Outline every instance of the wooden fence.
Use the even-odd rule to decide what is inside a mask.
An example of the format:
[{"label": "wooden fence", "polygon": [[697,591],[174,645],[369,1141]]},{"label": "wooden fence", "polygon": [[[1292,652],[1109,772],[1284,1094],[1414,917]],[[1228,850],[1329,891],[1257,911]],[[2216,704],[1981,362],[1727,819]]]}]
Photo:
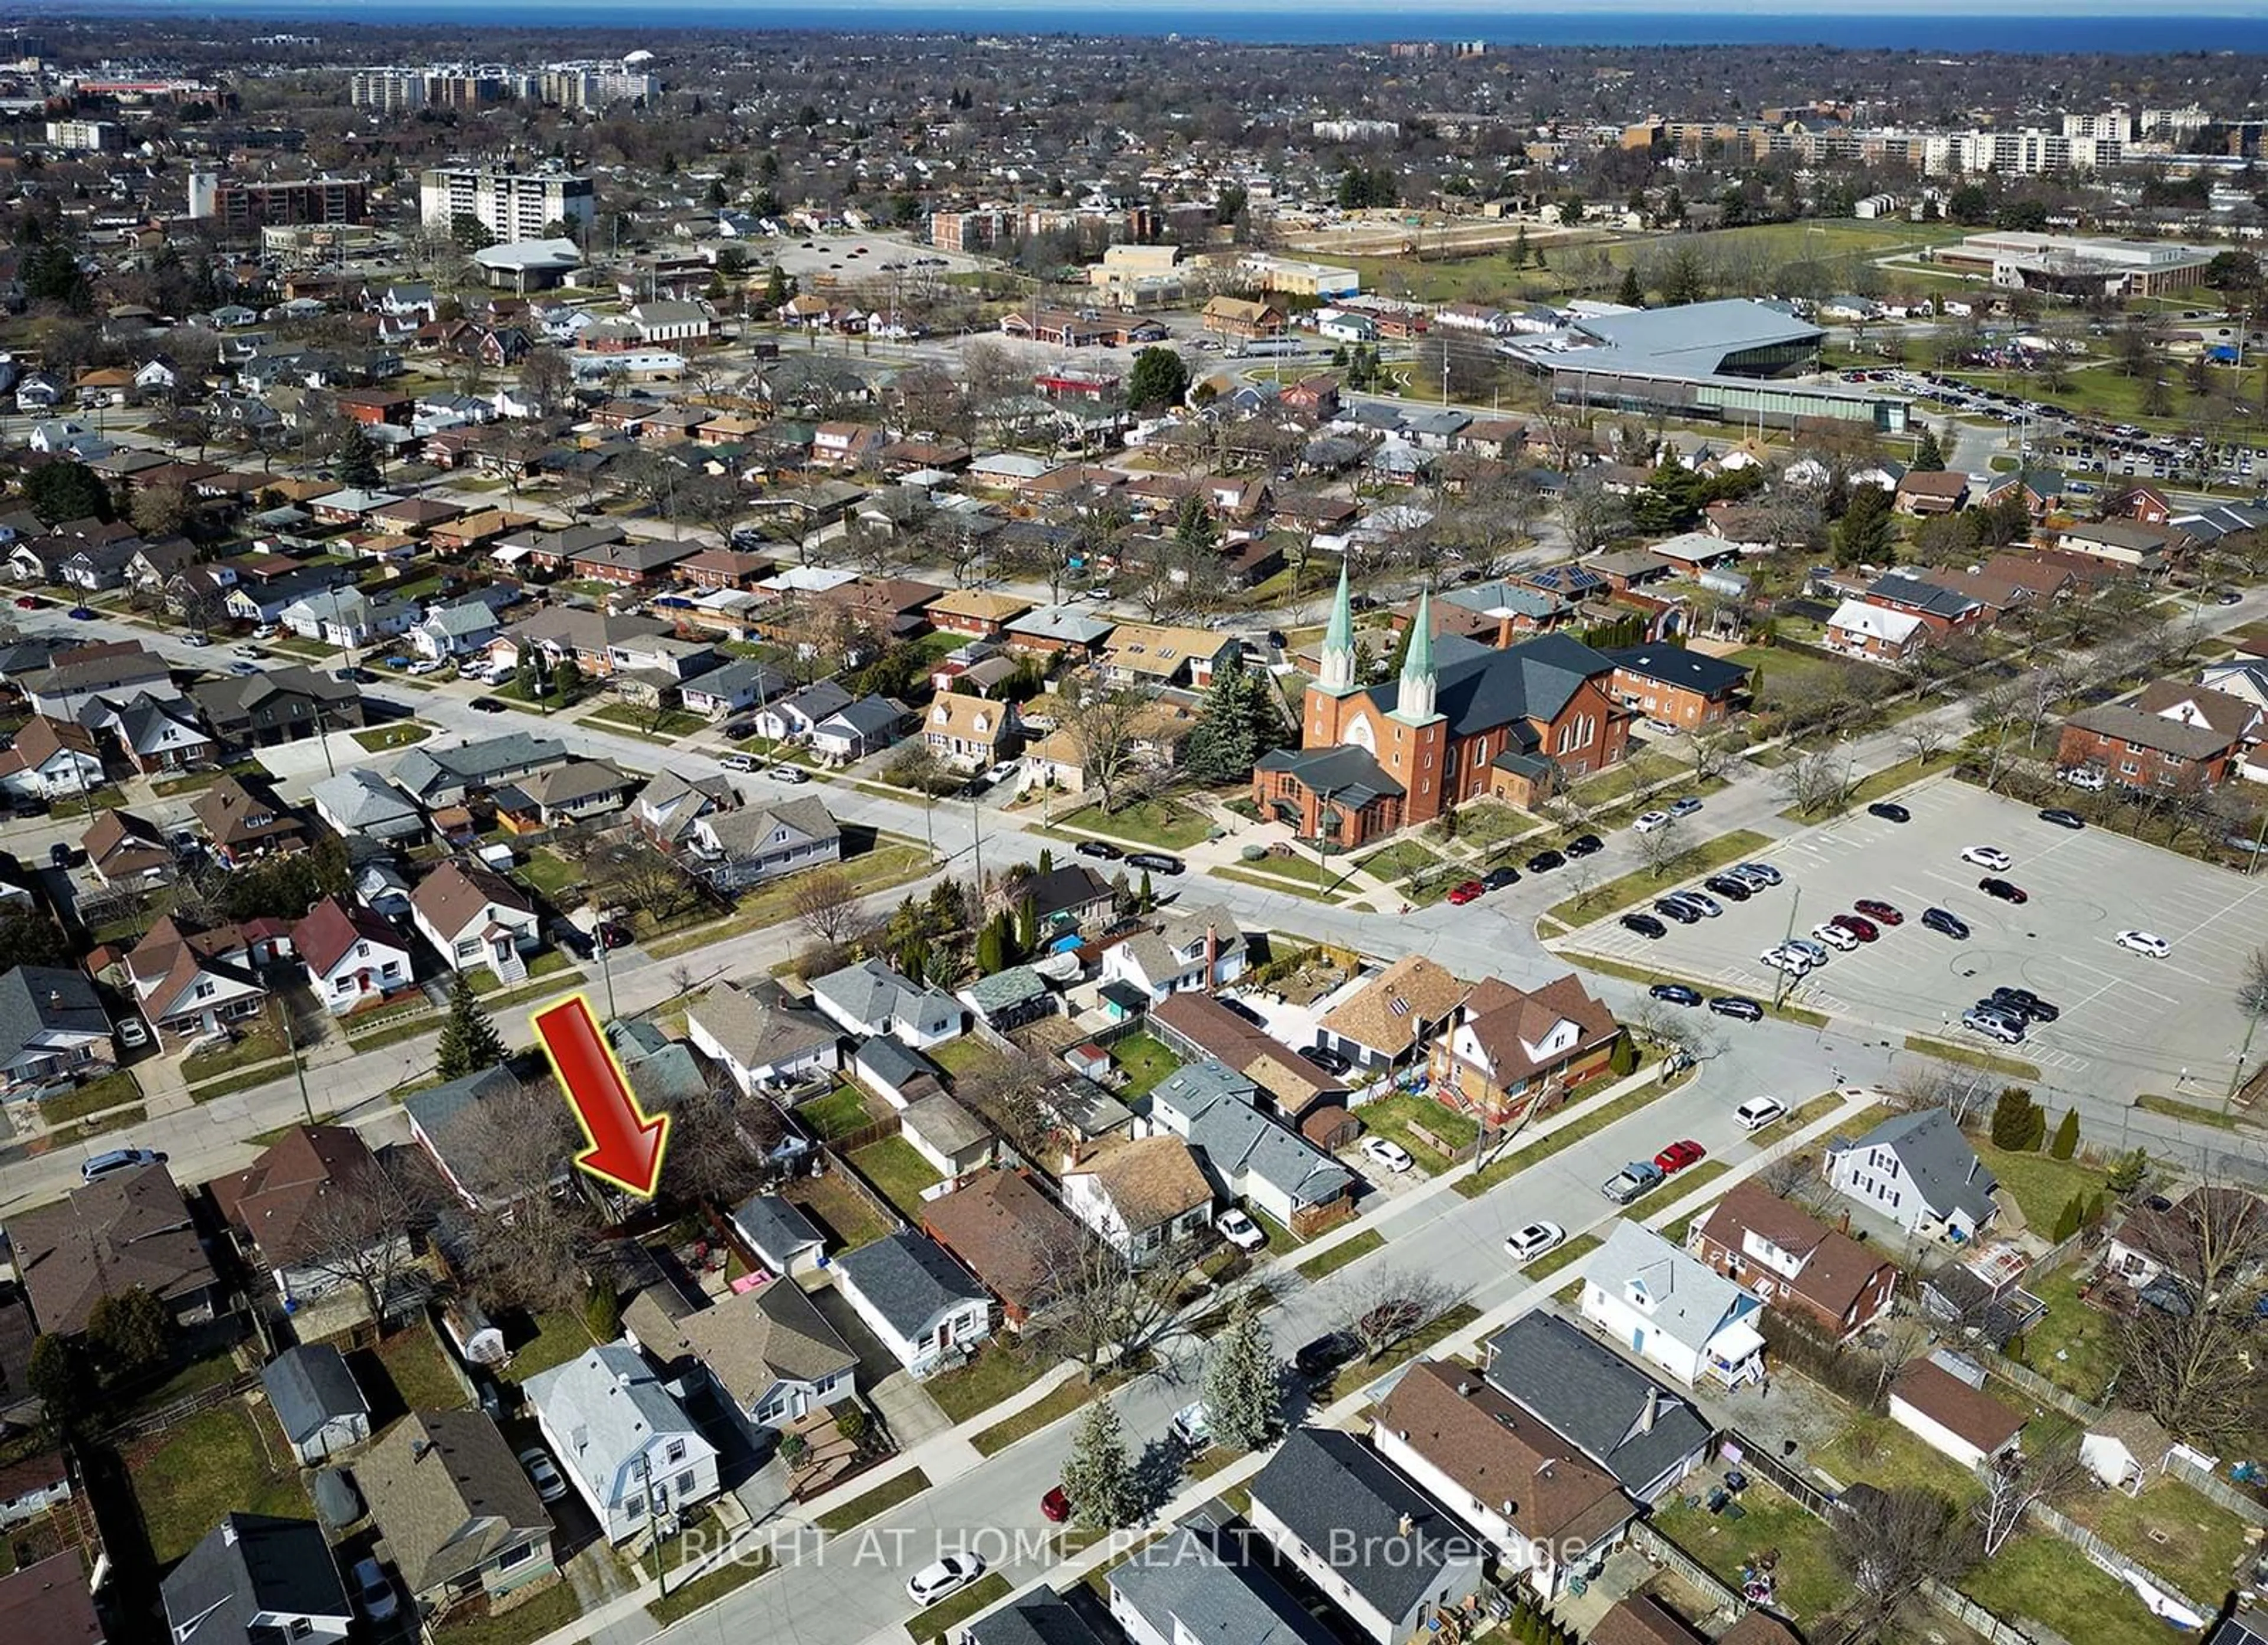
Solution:
[{"label": "wooden fence", "polygon": [[2121,1578],[2138,1578],[2201,1616],[2211,1618],[2218,1605],[2200,1605],[2175,1584],[2043,1502],[2034,1502],[2029,1512],[2039,1524],[2080,1548],[2096,1565]]},{"label": "wooden fence", "polygon": [[1630,1541],[1636,1549],[1653,1561],[1671,1570],[1699,1591],[1708,1595],[1735,1620],[1752,1608],[1747,1600],[1668,1536],[1646,1520],[1638,1519],[1630,1527]]},{"label": "wooden fence", "polygon": [[2071,1645],[2064,1636],[2029,1619],[2020,1625],[2004,1619],[1948,1585],[1930,1578],[1923,1583],[1920,1592],[1934,1606],[1964,1625],[1990,1645]]},{"label": "wooden fence", "polygon": [[2220,1506],[2239,1516],[2250,1524],[2268,1529],[2268,1507],[2208,1471],[2177,1457],[2169,1457],[2166,1462],[2166,1472]]},{"label": "wooden fence", "polygon": [[239,1372],[235,1377],[147,1411],[138,1412],[113,1423],[105,1431],[105,1438],[116,1444],[168,1430],[192,1417],[240,1398],[260,1385],[260,1377],[254,1372]]},{"label": "wooden fence", "polygon": [[1720,1454],[1727,1463],[1759,1475],[1815,1516],[1825,1519],[1834,1501],[1826,1492],[1769,1454],[1768,1450],[1737,1429],[1727,1429]]},{"label": "wooden fence", "polygon": [[873,1186],[832,1142],[822,1145],[817,1152],[826,1161],[828,1172],[847,1186],[895,1230],[908,1227],[907,1220],[895,1204]]}]

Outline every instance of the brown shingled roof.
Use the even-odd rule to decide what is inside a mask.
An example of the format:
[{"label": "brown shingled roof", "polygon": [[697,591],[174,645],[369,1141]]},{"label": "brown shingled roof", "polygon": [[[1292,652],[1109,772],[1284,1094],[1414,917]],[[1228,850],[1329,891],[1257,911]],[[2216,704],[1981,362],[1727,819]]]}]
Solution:
[{"label": "brown shingled roof", "polygon": [[1185,1211],[1211,1202],[1212,1191],[1187,1145],[1178,1137],[1163,1135],[1120,1142],[1095,1154],[1082,1173],[1094,1177],[1132,1230],[1138,1231],[1154,1227]]},{"label": "brown shingled roof", "polygon": [[1398,959],[1321,1019],[1321,1026],[1389,1055],[1398,1055],[1413,1046],[1425,1026],[1443,1021],[1470,994],[1467,985],[1433,961],[1414,953]]},{"label": "brown shingled roof", "polygon": [[1077,1234],[1071,1221],[1018,1171],[998,1170],[981,1174],[954,1191],[925,1202],[923,1217],[924,1230],[958,1258],[986,1286],[1013,1309],[1026,1312],[1043,1304],[1053,1253],[1070,1248]]},{"label": "brown shingled roof", "polygon": [[1973,1386],[1927,1358],[1910,1363],[1892,1385],[1890,1393],[1987,1454],[1996,1452],[2024,1428],[2026,1418],[1983,1390]]}]

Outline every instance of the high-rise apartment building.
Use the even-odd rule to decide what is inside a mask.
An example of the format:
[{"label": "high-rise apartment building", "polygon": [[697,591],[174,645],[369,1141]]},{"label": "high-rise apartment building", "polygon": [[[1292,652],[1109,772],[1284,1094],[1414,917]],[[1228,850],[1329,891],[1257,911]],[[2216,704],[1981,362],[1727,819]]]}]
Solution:
[{"label": "high-rise apartment building", "polygon": [[545,238],[548,227],[557,222],[586,228],[596,218],[593,180],[553,165],[527,173],[501,167],[439,167],[423,173],[420,189],[421,220],[429,224],[445,226],[467,215],[477,220],[500,241],[508,243]]}]

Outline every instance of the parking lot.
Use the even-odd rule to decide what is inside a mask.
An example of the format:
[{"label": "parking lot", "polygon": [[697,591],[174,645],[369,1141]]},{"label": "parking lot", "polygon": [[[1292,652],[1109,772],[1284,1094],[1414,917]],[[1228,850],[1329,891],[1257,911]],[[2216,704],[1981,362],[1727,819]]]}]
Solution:
[{"label": "parking lot", "polygon": [[[2074,833],[2039,820],[2035,810],[1946,778],[1900,795],[1913,819],[1903,826],[1860,812],[1796,834],[1764,856],[1787,882],[1690,927],[1670,923],[1667,936],[1653,942],[1608,920],[1588,928],[1571,944],[1579,950],[1768,1000],[1776,974],[1757,958],[1791,932],[1800,936],[1863,897],[1889,901],[1906,916],[1874,943],[1839,953],[1793,987],[1789,998],[1850,1023],[1951,1040],[2039,1065],[2044,1082],[2122,1098],[2146,1091],[2211,1104],[2227,1090],[2245,1028],[2232,995],[2268,914],[2268,878],[2249,879],[2095,829]],[[2029,988],[2062,1010],[2058,1022],[2034,1025],[2021,1046],[2004,1046],[1961,1027],[1961,1012],[1997,985]],[[1959,853],[1970,844],[1998,845],[2014,859],[2005,876],[2030,895],[2021,907],[1994,900],[1976,888],[1988,870],[1962,862]],[[1931,905],[1949,909],[1971,927],[1970,940],[1955,941],[1919,925],[1918,915]],[[2116,944],[2118,930],[2151,930],[2172,944],[2163,960],[2130,952]]]}]

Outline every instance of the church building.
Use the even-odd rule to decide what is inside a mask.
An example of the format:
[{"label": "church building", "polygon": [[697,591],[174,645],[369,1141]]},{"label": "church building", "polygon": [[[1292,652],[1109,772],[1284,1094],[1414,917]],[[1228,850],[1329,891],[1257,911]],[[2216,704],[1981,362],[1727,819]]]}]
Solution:
[{"label": "church building", "polygon": [[1544,635],[1499,650],[1432,628],[1429,596],[1419,600],[1399,679],[1378,687],[1359,684],[1349,583],[1344,566],[1317,676],[1306,691],[1300,749],[1270,752],[1255,767],[1254,800],[1266,815],[1292,824],[1300,836],[1351,849],[1404,827],[1425,824],[1465,801],[1492,795],[1525,808],[1558,787],[1624,759],[1632,713],[1612,691],[1615,665],[1605,655],[1564,635]]}]

